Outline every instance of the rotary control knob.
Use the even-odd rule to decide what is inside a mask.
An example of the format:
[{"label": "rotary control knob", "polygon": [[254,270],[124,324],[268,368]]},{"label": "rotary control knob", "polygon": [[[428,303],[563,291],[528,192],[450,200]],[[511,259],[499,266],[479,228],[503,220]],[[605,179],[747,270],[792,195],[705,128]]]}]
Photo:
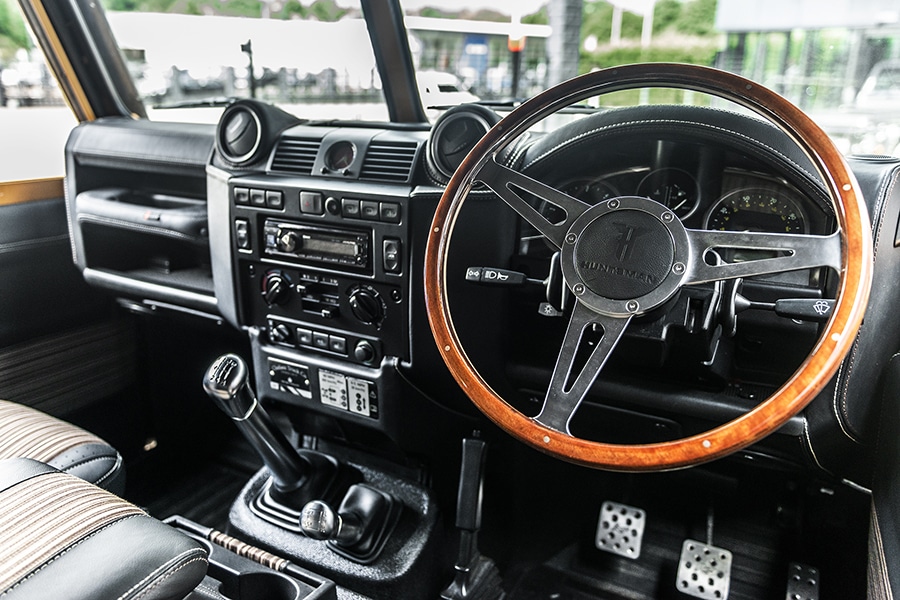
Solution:
[{"label": "rotary control knob", "polygon": [[300,243],[300,239],[297,233],[290,231],[279,230],[277,237],[277,248],[280,252],[289,253],[295,253],[299,247]]},{"label": "rotary control knob", "polygon": [[384,319],[385,313],[385,304],[379,293],[371,287],[366,286],[356,288],[350,293],[349,302],[353,315],[361,322],[365,324],[378,324]]},{"label": "rotary control knob", "polygon": [[291,341],[293,336],[293,332],[289,326],[283,323],[278,323],[270,328],[269,333],[270,338],[273,342],[280,343],[287,343]]},{"label": "rotary control knob", "polygon": [[283,304],[288,300],[291,283],[287,276],[281,271],[269,271],[263,279],[261,292],[264,300],[269,305]]}]

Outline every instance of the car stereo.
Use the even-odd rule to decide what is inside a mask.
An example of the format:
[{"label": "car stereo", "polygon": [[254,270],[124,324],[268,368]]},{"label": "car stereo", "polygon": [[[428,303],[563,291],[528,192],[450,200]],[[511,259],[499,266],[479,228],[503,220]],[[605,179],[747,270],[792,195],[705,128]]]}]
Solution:
[{"label": "car stereo", "polygon": [[296,259],[309,263],[319,263],[325,265],[338,265],[359,270],[367,270],[370,265],[370,232],[331,228],[324,228],[320,226],[288,222],[269,218],[264,221],[264,251],[267,255]]}]

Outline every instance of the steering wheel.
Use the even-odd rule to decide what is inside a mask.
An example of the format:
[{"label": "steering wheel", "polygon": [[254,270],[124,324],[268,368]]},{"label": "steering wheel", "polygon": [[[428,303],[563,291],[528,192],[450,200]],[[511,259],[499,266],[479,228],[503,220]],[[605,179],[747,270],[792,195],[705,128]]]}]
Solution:
[{"label": "steering wheel", "polygon": [[[521,441],[561,459],[598,468],[625,471],[659,471],[690,466],[728,455],[767,436],[806,406],[835,373],[852,344],[862,320],[870,289],[873,252],[867,212],[854,175],[827,135],[800,110],[780,96],[754,82],[726,72],[699,66],[657,63],[612,67],[568,80],[528,100],[496,124],[471,151],[453,175],[437,207],[426,248],[425,291],[429,320],[441,357],[470,400],[499,427]],[[825,184],[838,222],[837,232],[827,236],[690,230],[666,207],[648,198],[621,196],[592,206],[499,163],[496,157],[530,127],[561,108],[599,94],[643,87],[667,87],[702,92],[730,100],[766,118],[794,141],[814,165]],[[568,425],[631,320],[664,304],[686,285],[826,266],[838,273],[841,282],[832,314],[812,351],[798,369],[774,394],[734,420],[700,434],[664,442],[628,445],[603,443],[574,437]],[[559,250],[564,280],[576,301],[540,413],[532,418],[521,413],[492,390],[470,361],[459,340],[451,316],[446,281],[459,273],[448,273],[448,254],[454,226],[464,201],[476,182],[482,182]],[[574,357],[586,328],[602,328],[602,337],[579,372]],[[523,192],[559,207],[566,215],[562,222],[552,223],[523,198]],[[715,260],[719,249],[768,250],[759,259],[728,263]]]}]

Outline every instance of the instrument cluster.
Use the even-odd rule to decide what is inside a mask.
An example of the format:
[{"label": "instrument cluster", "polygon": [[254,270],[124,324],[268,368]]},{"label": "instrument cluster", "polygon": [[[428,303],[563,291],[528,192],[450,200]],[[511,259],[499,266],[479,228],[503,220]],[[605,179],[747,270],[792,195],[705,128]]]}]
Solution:
[{"label": "instrument cluster", "polygon": [[[667,167],[652,169],[648,167],[634,167],[592,177],[573,180],[561,186],[561,191],[583,201],[594,204],[620,196],[648,197],[666,206],[690,228],[717,230],[800,234],[825,233],[825,219],[813,214],[822,212],[815,204],[798,190],[782,179],[755,172],[728,168],[721,175],[721,185],[713,185],[708,181],[701,182],[691,173],[681,168]],[[546,205],[541,210],[553,222],[556,207]]]}]

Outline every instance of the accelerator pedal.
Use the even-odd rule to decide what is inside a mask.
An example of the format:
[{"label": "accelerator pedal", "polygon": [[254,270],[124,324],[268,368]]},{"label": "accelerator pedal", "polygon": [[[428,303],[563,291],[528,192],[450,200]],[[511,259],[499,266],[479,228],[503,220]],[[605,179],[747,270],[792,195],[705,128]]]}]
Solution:
[{"label": "accelerator pedal", "polygon": [[677,589],[684,594],[706,600],[726,600],[729,595],[732,560],[732,555],[730,551],[687,538],[683,544],[677,573],[676,584]]},{"label": "accelerator pedal", "polygon": [[786,600],[818,600],[820,596],[820,575],[818,569],[799,563],[790,563],[788,570],[788,577],[786,595]]},{"label": "accelerator pedal", "polygon": [[595,546],[600,550],[631,559],[637,559],[640,555],[646,520],[646,514],[644,510],[623,504],[610,501],[602,503],[595,540]]}]

